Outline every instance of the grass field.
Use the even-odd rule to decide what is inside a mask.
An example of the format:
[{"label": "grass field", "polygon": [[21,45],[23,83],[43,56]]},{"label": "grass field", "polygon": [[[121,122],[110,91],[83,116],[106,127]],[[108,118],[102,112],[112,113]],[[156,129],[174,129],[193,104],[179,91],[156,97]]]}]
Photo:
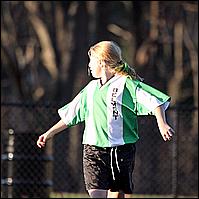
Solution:
[{"label": "grass field", "polygon": [[[50,197],[51,198],[89,198],[88,194],[84,193],[57,193],[55,192],[51,194]],[[147,195],[137,194],[133,194],[131,198],[176,198],[173,195]],[[177,198],[198,198],[198,196],[178,196]]]}]

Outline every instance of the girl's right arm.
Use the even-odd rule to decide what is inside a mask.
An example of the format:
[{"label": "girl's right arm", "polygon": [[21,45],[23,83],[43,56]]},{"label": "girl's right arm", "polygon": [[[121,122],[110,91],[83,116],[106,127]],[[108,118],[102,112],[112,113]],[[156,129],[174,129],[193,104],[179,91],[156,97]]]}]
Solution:
[{"label": "girl's right arm", "polygon": [[61,120],[58,122],[53,126],[45,133],[39,136],[38,140],[37,141],[37,145],[39,148],[44,147],[47,140],[51,138],[56,134],[62,131],[67,128],[67,125],[62,121],[64,120]]}]

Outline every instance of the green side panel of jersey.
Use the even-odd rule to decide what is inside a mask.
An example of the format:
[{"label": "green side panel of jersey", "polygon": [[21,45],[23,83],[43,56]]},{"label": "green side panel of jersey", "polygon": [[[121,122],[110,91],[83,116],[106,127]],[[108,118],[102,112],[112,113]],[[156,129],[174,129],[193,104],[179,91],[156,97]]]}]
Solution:
[{"label": "green side panel of jersey", "polygon": [[93,96],[94,97],[93,104],[93,115],[94,123],[96,130],[96,134],[97,141],[96,145],[103,145],[108,146],[108,138],[107,131],[108,133],[107,115],[107,110],[106,99],[108,88],[108,87],[105,88],[101,90],[100,91],[98,85]]},{"label": "green side panel of jersey", "polygon": [[123,138],[125,143],[130,143],[135,142],[139,139],[138,132],[138,125],[136,113],[136,104],[135,93],[136,87],[138,83],[128,78],[127,77],[126,83],[124,89],[122,100],[122,104],[123,104],[122,108],[123,122]]}]

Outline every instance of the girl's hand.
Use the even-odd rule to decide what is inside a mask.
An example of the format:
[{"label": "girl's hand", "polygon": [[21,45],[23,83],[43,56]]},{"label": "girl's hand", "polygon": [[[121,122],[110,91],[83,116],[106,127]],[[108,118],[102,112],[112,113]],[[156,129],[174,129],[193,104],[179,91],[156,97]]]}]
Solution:
[{"label": "girl's hand", "polygon": [[39,137],[37,141],[37,146],[40,148],[44,147],[46,142],[47,134],[45,133],[40,136]]},{"label": "girl's hand", "polygon": [[62,131],[67,128],[67,126],[63,121],[62,119],[58,122],[47,131],[44,134],[40,135],[37,141],[37,145],[39,148],[44,147],[47,140],[51,138],[56,134]]},{"label": "girl's hand", "polygon": [[165,124],[159,126],[159,129],[162,136],[164,140],[165,141],[167,141],[171,140],[172,136],[176,133],[175,132],[167,123],[163,123]]},{"label": "girl's hand", "polygon": [[162,105],[157,107],[156,106],[155,113],[155,114],[157,121],[160,132],[164,140],[164,141],[171,140],[172,137],[175,132],[167,123],[166,120],[165,112],[163,107]]}]

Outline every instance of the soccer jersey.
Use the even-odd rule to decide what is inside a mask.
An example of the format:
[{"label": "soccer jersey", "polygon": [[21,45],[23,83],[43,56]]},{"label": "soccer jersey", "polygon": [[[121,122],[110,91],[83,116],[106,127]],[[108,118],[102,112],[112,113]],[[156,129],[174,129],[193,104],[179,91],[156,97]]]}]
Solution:
[{"label": "soccer jersey", "polygon": [[90,81],[85,88],[81,90],[77,96],[68,104],[58,110],[58,112],[61,118],[68,127],[73,126],[81,122],[85,121],[85,126],[82,143],[103,147],[109,147],[121,145],[128,143],[134,143],[139,139],[137,117],[139,115],[146,115],[150,114],[154,115],[155,108],[162,105],[165,110],[168,108],[170,101],[170,97],[162,92],[138,80],[133,80],[125,76],[117,75],[108,81],[101,87],[99,79]]}]

